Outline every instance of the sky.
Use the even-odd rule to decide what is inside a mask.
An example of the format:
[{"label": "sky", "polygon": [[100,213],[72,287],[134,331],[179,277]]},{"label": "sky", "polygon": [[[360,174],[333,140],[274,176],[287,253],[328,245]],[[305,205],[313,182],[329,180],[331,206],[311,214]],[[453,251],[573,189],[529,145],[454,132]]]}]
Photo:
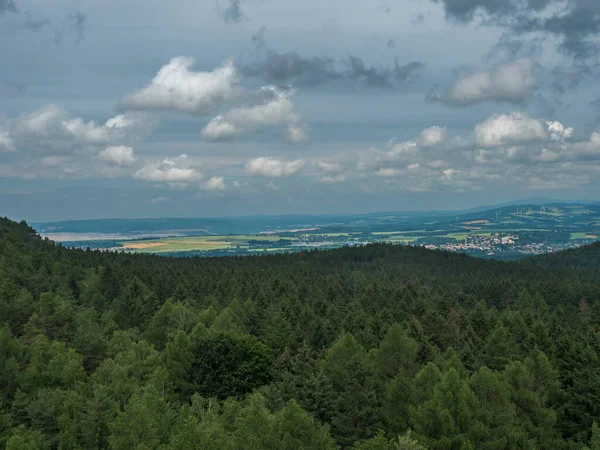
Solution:
[{"label": "sky", "polygon": [[600,94],[599,90],[600,2],[593,0],[254,0],[0,0],[0,215],[32,221],[105,218],[192,217],[308,213],[354,213],[413,210],[454,210],[536,197],[569,201],[600,200]]}]

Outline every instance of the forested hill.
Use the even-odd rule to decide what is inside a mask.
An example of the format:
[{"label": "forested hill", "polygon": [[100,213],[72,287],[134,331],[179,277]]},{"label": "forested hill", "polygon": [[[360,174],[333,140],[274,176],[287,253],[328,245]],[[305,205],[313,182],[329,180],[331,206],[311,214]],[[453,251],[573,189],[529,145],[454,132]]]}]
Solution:
[{"label": "forested hill", "polygon": [[534,263],[549,267],[593,268],[600,268],[600,241],[577,249],[573,249],[561,252],[538,256],[530,259]]},{"label": "forested hill", "polygon": [[[383,245],[286,255],[209,259],[109,253],[67,249],[38,237],[25,223],[0,220],[0,448],[14,449],[343,449],[600,449],[600,344],[600,269],[553,267],[578,264],[503,263],[419,248]],[[568,262],[598,246],[565,254]]]}]

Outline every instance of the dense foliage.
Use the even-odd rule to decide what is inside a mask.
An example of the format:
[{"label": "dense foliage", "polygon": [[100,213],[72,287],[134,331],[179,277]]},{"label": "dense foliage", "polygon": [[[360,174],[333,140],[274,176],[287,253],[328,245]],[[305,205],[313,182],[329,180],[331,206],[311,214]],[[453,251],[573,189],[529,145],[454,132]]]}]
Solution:
[{"label": "dense foliage", "polygon": [[10,449],[321,449],[352,448],[364,450],[483,449],[600,449],[600,293],[600,271],[595,264],[577,264],[579,252],[570,252],[562,264],[559,255],[531,262],[503,263],[417,248],[381,245],[288,255],[212,259],[192,258],[178,259],[66,249],[38,237],[25,223],[17,224],[4,218],[0,224],[0,447]]}]

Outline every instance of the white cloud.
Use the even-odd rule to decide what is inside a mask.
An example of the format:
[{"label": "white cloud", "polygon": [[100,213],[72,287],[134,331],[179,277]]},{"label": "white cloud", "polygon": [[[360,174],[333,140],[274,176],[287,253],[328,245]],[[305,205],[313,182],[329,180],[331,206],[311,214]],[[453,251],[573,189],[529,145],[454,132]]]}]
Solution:
[{"label": "white cloud", "polygon": [[502,114],[495,114],[484,122],[475,126],[475,141],[477,145],[488,148],[496,147],[508,144],[529,142],[538,140],[542,140],[547,137],[546,130],[540,121],[531,118],[525,114],[520,112],[514,112],[508,115]]},{"label": "white cloud", "polygon": [[172,199],[168,197],[162,196],[158,196],[160,197],[157,197],[150,199],[149,203],[155,205],[164,203],[168,203],[172,201]]},{"label": "white cloud", "polygon": [[102,151],[98,155],[99,159],[109,164],[126,167],[132,165],[136,162],[137,158],[134,154],[133,148],[125,146],[111,146]]},{"label": "white cloud", "polygon": [[336,162],[329,162],[320,160],[317,163],[318,168],[323,172],[330,173],[337,173],[341,171],[342,169],[341,164]]},{"label": "white cloud", "polygon": [[242,91],[239,85],[240,77],[231,60],[211,72],[194,72],[189,69],[196,62],[193,58],[181,56],[172,59],[167,65],[163,66],[152,80],[149,85],[133,93],[126,95],[122,101],[123,106],[131,109],[154,110],[172,110],[192,114],[202,115],[211,113],[223,103],[238,97]]},{"label": "white cloud", "polygon": [[533,73],[537,63],[529,59],[519,59],[513,62],[502,65],[489,72],[479,72],[461,76],[447,91],[442,97],[436,99],[454,106],[468,106],[490,101],[501,101],[515,104],[520,103],[529,98],[537,86],[536,80]]},{"label": "white cloud", "polygon": [[11,152],[15,151],[15,147],[14,142],[9,133],[7,132],[0,132],[0,151],[7,151]]},{"label": "white cloud", "polygon": [[239,181],[240,180],[234,180],[232,183],[233,186],[238,189],[244,187],[248,185],[248,183]]},{"label": "white cloud", "polygon": [[224,115],[219,115],[213,118],[204,128],[202,133],[205,138],[212,140],[226,140],[231,139],[254,132],[266,126],[283,125],[288,125],[287,138],[292,142],[304,142],[307,138],[306,130],[299,125],[300,118],[295,111],[290,97],[294,94],[294,90],[283,91],[273,86],[266,86],[260,90],[268,99],[262,103],[254,106],[233,108]]},{"label": "white cloud", "polygon": [[299,125],[291,124],[288,128],[286,135],[286,139],[290,142],[295,144],[304,142],[308,141],[309,137],[308,133],[305,127]]},{"label": "white cloud", "polygon": [[200,179],[200,175],[194,168],[188,168],[187,155],[183,154],[176,158],[167,158],[160,162],[150,162],[133,174],[135,178],[147,181],[173,183],[170,187],[181,187],[180,183],[186,183]]},{"label": "white cloud", "polygon": [[397,143],[392,139],[388,144],[390,151],[388,154],[388,156],[392,157],[400,155],[413,155],[417,153],[419,149],[419,143],[413,140]]},{"label": "white cloud", "polygon": [[445,167],[449,164],[448,163],[442,160],[438,159],[436,160],[434,160],[427,163],[427,166],[433,169],[440,169]]},{"label": "white cloud", "polygon": [[29,113],[23,114],[11,123],[12,132],[17,142],[16,147],[22,145],[34,149],[40,147],[53,149],[61,153],[67,153],[81,146],[98,146],[125,140],[137,139],[146,132],[151,125],[144,117],[137,114],[127,113],[110,118],[103,124],[98,124],[93,121],[85,121],[79,117],[71,118],[66,110],[56,105],[51,104]]},{"label": "white cloud", "polygon": [[344,182],[346,181],[346,176],[342,174],[337,175],[321,177],[319,181],[326,184],[332,184]]},{"label": "white cloud", "polygon": [[53,156],[49,156],[41,159],[41,163],[43,166],[52,167],[57,167],[66,165],[70,160],[72,158],[68,157]]},{"label": "white cloud", "polygon": [[[600,173],[599,165],[590,163],[600,160],[600,130],[592,133],[588,140],[575,141],[575,131],[557,122],[548,122],[531,118],[524,113],[516,112],[507,115],[497,114],[475,127],[473,139],[457,138],[438,140],[439,134],[433,139],[426,139],[436,127],[425,130],[418,139],[403,142],[389,141],[387,150],[372,148],[358,154],[357,175],[367,183],[370,176],[385,178],[383,183],[371,182],[375,189],[391,193],[399,189],[407,191],[424,192],[442,191],[463,192],[483,189],[494,185],[498,187],[510,183],[516,186],[547,188],[551,186],[583,186],[591,183]],[[425,149],[424,141],[438,143]],[[345,173],[346,177],[353,175]]]},{"label": "white cloud", "polygon": [[226,190],[226,186],[223,177],[219,177],[215,176],[208,180],[203,183],[202,183],[201,187],[203,190],[212,191],[222,191]]},{"label": "white cloud", "polygon": [[270,178],[276,178],[293,175],[302,169],[304,165],[303,160],[288,161],[284,161],[268,157],[261,157],[249,161],[245,167],[246,172],[252,175],[257,175]]},{"label": "white cloud", "polygon": [[376,171],[376,175],[382,177],[386,178],[395,177],[399,175],[400,171],[396,169],[392,168],[383,168]]},{"label": "white cloud", "polygon": [[425,148],[432,147],[441,143],[445,140],[446,129],[438,126],[433,126],[422,131],[419,141],[420,145]]},{"label": "white cloud", "polygon": [[551,139],[555,141],[563,141],[572,137],[574,130],[573,128],[565,128],[564,125],[557,121],[552,122],[548,121],[547,124]]},{"label": "white cloud", "polygon": [[54,130],[58,133],[65,131],[62,123],[67,115],[65,110],[55,105],[51,104],[43,107],[31,113],[24,114],[18,119],[17,124],[18,129],[24,133],[33,134],[42,137],[50,135]]}]

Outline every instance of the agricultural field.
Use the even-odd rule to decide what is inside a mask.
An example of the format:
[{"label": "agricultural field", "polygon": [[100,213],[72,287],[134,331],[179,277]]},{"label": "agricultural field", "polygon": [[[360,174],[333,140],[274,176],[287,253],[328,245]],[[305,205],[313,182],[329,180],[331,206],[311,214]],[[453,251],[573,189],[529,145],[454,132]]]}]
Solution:
[{"label": "agricultural field", "polygon": [[278,216],[202,219],[163,219],[91,221],[44,224],[37,225],[42,234],[67,246],[123,252],[154,253],[166,256],[224,256],[329,249],[345,246],[360,246],[375,242],[384,242],[401,245],[424,246],[443,250],[462,252],[486,258],[512,259],[585,245],[600,238],[600,205],[551,204],[547,205],[517,205],[474,212],[428,213],[421,216],[407,213],[334,216]]},{"label": "agricultural field", "polygon": [[[281,237],[271,235],[267,236],[257,235],[231,235],[227,236],[205,236],[173,237],[157,239],[120,241],[115,249],[131,252],[148,253],[167,253],[220,251],[233,249],[248,250],[258,247],[271,248],[273,243],[281,241]],[[291,237],[283,240],[289,244],[294,241]]]}]

